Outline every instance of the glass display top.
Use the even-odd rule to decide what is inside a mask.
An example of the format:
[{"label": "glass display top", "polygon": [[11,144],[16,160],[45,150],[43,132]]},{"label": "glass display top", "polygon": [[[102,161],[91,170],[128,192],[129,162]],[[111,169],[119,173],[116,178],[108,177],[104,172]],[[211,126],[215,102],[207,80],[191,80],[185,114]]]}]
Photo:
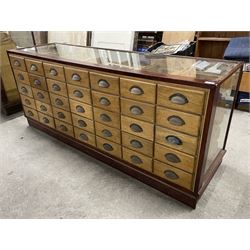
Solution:
[{"label": "glass display top", "polygon": [[187,57],[154,55],[148,52],[145,53],[129,51],[124,51],[100,48],[79,46],[56,43],[44,45],[28,48],[21,48],[20,51],[37,56],[47,57],[59,60],[68,61],[78,63],[88,66],[94,66],[102,68],[106,68],[128,72],[132,72],[142,74],[152,74],[155,76],[170,78],[184,77],[191,81],[201,81],[205,83],[210,83],[217,82],[225,78],[231,70],[240,63],[236,62],[221,60],[221,61],[210,59]]}]

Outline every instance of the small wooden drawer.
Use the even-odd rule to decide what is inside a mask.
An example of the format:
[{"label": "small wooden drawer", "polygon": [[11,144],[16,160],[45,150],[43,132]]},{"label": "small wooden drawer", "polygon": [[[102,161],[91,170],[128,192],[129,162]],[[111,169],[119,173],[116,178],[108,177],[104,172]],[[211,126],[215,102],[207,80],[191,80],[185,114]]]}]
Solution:
[{"label": "small wooden drawer", "polygon": [[193,177],[192,174],[190,174],[184,171],[178,169],[171,166],[155,160],[153,169],[154,169],[153,173],[156,175],[161,177],[169,181],[174,183],[187,189],[192,190],[192,181]]},{"label": "small wooden drawer", "polygon": [[58,119],[59,120],[63,121],[67,123],[72,124],[72,122],[71,113],[67,111],[54,107],[52,108],[53,110],[53,114],[54,118]]},{"label": "small wooden drawer", "polygon": [[127,132],[140,137],[153,141],[154,137],[154,125],[150,123],[142,121],[128,117],[124,116],[121,116],[121,126],[123,131]]},{"label": "small wooden drawer", "polygon": [[66,123],[62,121],[55,119],[55,124],[56,130],[60,131],[61,132],[70,136],[74,137],[74,135],[73,126]]},{"label": "small wooden drawer", "polygon": [[31,87],[28,85],[27,84],[17,83],[18,89],[21,95],[22,94],[28,96],[32,98],[33,98],[33,95]]},{"label": "small wooden drawer", "polygon": [[91,104],[91,99],[90,90],[86,88],[82,88],[78,86],[67,84],[68,90],[68,92],[69,98],[82,102],[86,103]]},{"label": "small wooden drawer", "polygon": [[203,109],[205,96],[205,92],[200,90],[194,89],[187,89],[169,86],[159,84],[157,93],[158,95],[157,100],[157,104],[160,105],[170,108],[176,109],[193,113],[201,114],[203,113]]},{"label": "small wooden drawer", "polygon": [[34,88],[32,88],[33,93],[34,95],[34,99],[38,100],[45,103],[50,104],[50,100],[48,92]]},{"label": "small wooden drawer", "polygon": [[52,108],[51,105],[41,102],[37,100],[35,101],[36,103],[36,107],[39,112],[46,114],[50,116],[53,116]]},{"label": "small wooden drawer", "polygon": [[22,57],[11,55],[9,56],[11,64],[13,69],[17,69],[19,70],[26,71],[26,66],[24,60],[24,58]]},{"label": "small wooden drawer", "polygon": [[156,121],[157,125],[159,125],[175,130],[192,135],[197,136],[199,135],[200,129],[201,117],[198,115],[190,114],[182,112],[160,107],[157,107]]},{"label": "small wooden drawer", "polygon": [[89,88],[89,78],[88,71],[84,70],[78,68],[64,67],[65,71],[65,74],[67,83],[73,84],[76,85],[83,87]]},{"label": "small wooden drawer", "polygon": [[122,132],[122,142],[123,146],[127,146],[126,147],[143,154],[152,157],[153,155],[153,142],[128,133]]},{"label": "small wooden drawer", "polygon": [[188,155],[188,154],[177,151],[164,146],[157,143],[155,143],[155,159],[165,162],[170,165],[174,166],[178,168],[187,171],[185,172],[193,173],[195,164],[195,157],[193,156]]},{"label": "small wooden drawer", "polygon": [[70,99],[70,104],[71,112],[77,114],[77,115],[85,117],[90,119],[93,120],[93,113],[92,106],[91,106],[87,104],[83,103],[73,100]]},{"label": "small wooden drawer", "polygon": [[63,81],[64,83],[65,79],[63,66],[56,64],[47,63],[43,63],[45,74],[47,78],[54,79],[59,81]]},{"label": "small wooden drawer", "polygon": [[121,146],[118,144],[102,138],[97,136],[96,135],[96,139],[97,147],[103,151],[104,151],[115,156],[119,158],[121,158]]},{"label": "small wooden drawer", "polygon": [[119,129],[113,128],[97,122],[95,122],[95,126],[96,134],[97,135],[101,137],[117,143],[120,144],[121,144],[121,131]]},{"label": "small wooden drawer", "polygon": [[42,113],[38,112],[39,117],[39,121],[44,124],[52,128],[55,128],[55,125],[53,117],[47,115]]},{"label": "small wooden drawer", "polygon": [[23,109],[26,116],[27,117],[37,120],[39,120],[38,116],[38,112],[34,109],[24,106],[23,105]]},{"label": "small wooden drawer", "polygon": [[34,75],[29,74],[29,77],[31,86],[42,90],[48,91],[47,84],[45,78],[45,77]]},{"label": "small wooden drawer", "polygon": [[156,91],[156,84],[148,82],[146,82],[135,80],[130,79],[120,78],[121,92],[121,96],[124,97],[132,99],[149,103],[155,103]]},{"label": "small wooden drawer", "polygon": [[122,148],[123,152],[123,159],[128,162],[129,162],[134,165],[147,171],[152,172],[152,158],[146,156],[129,149],[128,149],[124,147]]},{"label": "small wooden drawer", "polygon": [[51,102],[53,106],[63,109],[67,111],[70,111],[69,101],[68,98],[61,96],[51,93],[50,94]]},{"label": "small wooden drawer", "polygon": [[94,124],[93,120],[88,119],[86,118],[72,113],[73,125],[78,128],[83,129],[90,132],[94,134]]},{"label": "small wooden drawer", "polygon": [[51,79],[47,79],[47,83],[49,91],[52,93],[60,95],[66,97],[68,96],[67,88],[66,83],[57,81]]},{"label": "small wooden drawer", "polygon": [[40,61],[29,59],[26,58],[25,61],[27,67],[27,71],[30,73],[42,76],[44,76],[44,72],[43,68],[42,61]]},{"label": "small wooden drawer", "polygon": [[27,72],[22,71],[14,69],[14,73],[15,77],[17,83],[29,84],[30,85],[29,77]]},{"label": "small wooden drawer", "polygon": [[132,117],[137,119],[154,123],[155,117],[155,106],[153,105],[135,101],[127,99],[121,98],[121,113],[124,115]]},{"label": "small wooden drawer", "polygon": [[120,107],[119,96],[117,96],[106,94],[100,92],[94,91],[92,91],[93,105],[96,107],[102,108],[106,110],[108,110],[114,112],[120,113]]},{"label": "small wooden drawer", "polygon": [[196,155],[198,142],[198,138],[193,136],[188,135],[164,128],[159,126],[156,126],[156,130],[155,135],[156,136],[155,141],[158,143],[169,147],[192,155]]},{"label": "small wooden drawer", "polygon": [[95,121],[105,124],[112,127],[120,129],[120,115],[116,113],[101,109],[97,108],[94,108],[94,117]]},{"label": "small wooden drawer", "polygon": [[91,133],[87,131],[80,129],[76,127],[74,127],[75,137],[77,139],[83,142],[93,146],[96,146],[95,136]]},{"label": "small wooden drawer", "polygon": [[36,107],[34,99],[23,95],[21,94],[20,93],[21,100],[23,105],[24,105],[31,108],[36,109]]},{"label": "small wooden drawer", "polygon": [[119,78],[116,76],[109,75],[90,72],[90,76],[91,88],[99,91],[113,94],[118,95],[119,95]]}]

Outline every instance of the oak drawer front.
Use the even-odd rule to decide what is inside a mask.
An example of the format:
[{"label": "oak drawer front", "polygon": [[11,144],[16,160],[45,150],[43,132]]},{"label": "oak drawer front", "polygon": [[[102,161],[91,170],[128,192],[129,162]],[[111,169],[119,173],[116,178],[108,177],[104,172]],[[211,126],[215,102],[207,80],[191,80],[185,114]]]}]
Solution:
[{"label": "oak drawer front", "polygon": [[36,109],[36,107],[34,99],[27,96],[25,96],[21,94],[20,93],[21,100],[23,105],[24,105],[31,108]]},{"label": "oak drawer front", "polygon": [[193,176],[190,174],[186,172],[173,167],[167,164],[154,160],[154,164],[153,171],[154,174],[163,178],[178,185],[188,189],[191,190],[192,190],[192,182]]},{"label": "oak drawer front", "polygon": [[56,129],[57,130],[61,132],[70,136],[74,137],[74,135],[73,126],[66,123],[57,119],[55,119],[55,123]]},{"label": "oak drawer front", "polygon": [[201,114],[203,113],[203,109],[205,96],[205,92],[203,91],[198,90],[194,89],[185,89],[176,87],[168,86],[163,85],[159,84],[157,93],[158,95],[157,100],[157,104],[160,105],[170,108],[176,109],[193,113]]},{"label": "oak drawer front", "polygon": [[75,137],[77,139],[85,143],[92,145],[92,146],[96,146],[95,136],[91,133],[90,133],[87,131],[80,129],[76,127],[74,127]]},{"label": "oak drawer front", "polygon": [[14,69],[14,73],[16,81],[16,82],[25,84],[29,84],[30,85],[29,77],[27,72],[22,71]]},{"label": "oak drawer front", "polygon": [[32,98],[33,98],[33,95],[31,87],[28,85],[27,84],[17,83],[18,89],[21,95],[22,94],[28,96]]},{"label": "oak drawer front", "polygon": [[154,105],[148,104],[127,99],[121,98],[121,113],[124,115],[136,118],[137,119],[149,122],[154,123],[155,115],[155,109]]},{"label": "oak drawer front", "polygon": [[67,83],[68,83],[76,85],[83,87],[89,88],[89,78],[88,71],[80,69],[68,67],[64,67],[65,71],[65,75]]},{"label": "oak drawer front", "polygon": [[114,112],[120,113],[120,107],[119,96],[117,96],[106,94],[100,92],[94,91],[92,91],[93,106],[97,107]]},{"label": "oak drawer front", "polygon": [[34,97],[34,99],[38,100],[45,103],[50,104],[50,100],[48,92],[34,88],[32,88],[33,93]]},{"label": "oak drawer front", "polygon": [[87,104],[83,103],[73,100],[70,99],[70,106],[71,112],[77,114],[77,115],[85,117],[90,119],[93,120],[93,113],[92,106],[91,106]]},{"label": "oak drawer front", "polygon": [[9,58],[10,58],[10,62],[12,66],[13,69],[17,69],[22,71],[26,71],[26,66],[24,60],[24,58],[22,57],[10,55]]},{"label": "oak drawer front", "polygon": [[55,128],[55,125],[53,117],[47,115],[42,113],[38,112],[39,117],[39,121],[44,124],[52,128]]},{"label": "oak drawer front", "polygon": [[47,83],[49,91],[52,93],[60,95],[66,97],[68,96],[68,93],[66,83],[57,81],[56,80],[48,79],[47,78]]},{"label": "oak drawer front", "polygon": [[91,104],[91,101],[90,90],[86,88],[82,88],[78,86],[67,84],[68,90],[68,92],[69,98],[82,102],[86,103]]},{"label": "oak drawer front", "polygon": [[155,143],[155,159],[159,160],[173,166],[186,171],[186,172],[193,173],[194,169],[195,161],[195,157],[166,147],[162,145]]},{"label": "oak drawer front", "polygon": [[59,81],[63,81],[64,83],[65,79],[63,66],[56,64],[47,63],[43,63],[45,74],[47,78],[54,79]]},{"label": "oak drawer front", "polygon": [[37,111],[31,108],[24,106],[23,105],[23,109],[26,116],[33,119],[38,120],[39,120]]},{"label": "oak drawer front", "polygon": [[41,102],[37,100],[35,101],[36,103],[36,107],[39,112],[46,114],[50,116],[53,116],[52,108],[51,105]]},{"label": "oak drawer front", "polygon": [[33,87],[43,90],[47,91],[48,90],[47,85],[45,78],[45,77],[34,75],[29,74],[30,84]]},{"label": "oak drawer front", "polygon": [[158,126],[156,126],[155,137],[155,141],[160,144],[162,144],[169,147],[192,155],[196,155],[198,143],[198,138],[193,136],[188,135],[171,130]]},{"label": "oak drawer front", "polygon": [[28,72],[34,74],[42,76],[44,76],[44,72],[42,62],[40,61],[28,59],[26,57],[25,61],[27,69]]},{"label": "oak drawer front", "polygon": [[111,127],[114,127],[120,129],[120,115],[116,113],[115,113],[105,110],[97,108],[94,108],[94,117],[95,121],[105,124]]},{"label": "oak drawer front", "polygon": [[121,126],[123,131],[127,132],[140,137],[153,141],[154,137],[154,125],[150,123],[142,121],[128,117],[122,115],[121,118]]},{"label": "oak drawer front", "polygon": [[120,78],[121,94],[122,97],[124,97],[136,100],[154,104],[155,103],[156,89],[156,84],[152,83],[134,80],[130,79]]},{"label": "oak drawer front", "polygon": [[129,162],[134,165],[147,171],[152,172],[152,158],[146,156],[129,149],[128,149],[124,147],[122,148],[123,152],[123,159],[128,162]]},{"label": "oak drawer front", "polygon": [[153,156],[153,142],[128,133],[122,132],[122,145],[130,149],[151,157]]},{"label": "oak drawer front", "polygon": [[58,119],[59,120],[64,121],[64,122],[72,124],[72,122],[71,113],[67,111],[54,107],[53,108],[53,114],[54,118]]},{"label": "oak drawer front", "polygon": [[73,123],[74,126],[79,128],[82,129],[83,129],[92,133],[94,133],[94,124],[93,120],[88,119],[86,118],[72,113],[72,117]]},{"label": "oak drawer front", "polygon": [[156,120],[156,124],[165,127],[185,133],[192,135],[197,136],[199,135],[201,119],[202,118],[198,115],[190,114],[165,108],[159,107],[157,107]]},{"label": "oak drawer front", "polygon": [[104,151],[109,154],[111,154],[119,158],[121,158],[121,146],[118,144],[102,138],[97,136],[96,135],[96,140],[97,146],[100,150]]},{"label": "oak drawer front", "polygon": [[95,122],[95,126],[96,134],[97,135],[101,137],[117,143],[120,144],[121,144],[121,137],[120,133],[121,133],[119,129],[113,128],[97,122]]},{"label": "oak drawer front", "polygon": [[69,101],[68,98],[61,96],[51,93],[50,92],[51,104],[55,107],[60,108],[66,110],[66,111],[70,111]]},{"label": "oak drawer front", "polygon": [[90,76],[91,88],[102,92],[110,93],[112,94],[119,95],[119,79],[118,77],[109,75],[90,72]]}]

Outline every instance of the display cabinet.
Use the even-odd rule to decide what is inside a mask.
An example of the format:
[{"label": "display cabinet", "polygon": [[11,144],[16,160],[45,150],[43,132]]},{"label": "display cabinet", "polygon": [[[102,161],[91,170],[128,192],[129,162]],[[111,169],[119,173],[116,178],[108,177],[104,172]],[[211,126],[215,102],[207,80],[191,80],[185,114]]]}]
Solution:
[{"label": "display cabinet", "polygon": [[57,43],[15,50],[9,50],[8,53],[24,109],[24,113],[30,125],[56,138],[129,175],[194,208],[198,200],[221,163],[226,150],[226,143],[229,131],[235,99],[241,77],[243,64],[239,62],[187,57],[165,56],[158,57],[135,52],[69,45]]}]

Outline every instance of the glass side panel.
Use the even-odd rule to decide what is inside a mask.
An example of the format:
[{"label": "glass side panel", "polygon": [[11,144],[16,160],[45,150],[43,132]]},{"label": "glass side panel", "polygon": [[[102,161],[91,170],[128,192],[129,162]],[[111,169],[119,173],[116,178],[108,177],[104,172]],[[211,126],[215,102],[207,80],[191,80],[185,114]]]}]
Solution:
[{"label": "glass side panel", "polygon": [[221,84],[219,92],[219,97],[216,108],[214,122],[213,124],[211,138],[209,146],[208,154],[206,163],[205,172],[207,171],[212,162],[218,154],[221,149],[223,149],[224,142],[227,128],[229,121],[231,111],[235,97],[236,90],[237,84],[239,77],[240,70],[238,70],[229,78]]},{"label": "glass side panel", "polygon": [[64,59],[82,63],[86,65],[92,65],[102,67],[107,67],[113,69],[121,69],[126,71],[130,71],[142,73],[147,73],[156,75],[169,77],[174,76],[179,77],[181,76],[189,78],[191,80],[200,80],[206,82],[215,82],[224,79],[227,74],[238,64],[234,62],[221,60],[221,61],[210,59],[202,59],[189,57],[171,56],[157,56],[150,53],[143,53],[128,51],[122,51],[105,49],[99,48],[83,47],[64,44],[59,44],[51,44],[29,48],[19,49],[22,51],[36,55],[51,56],[56,59]]}]

